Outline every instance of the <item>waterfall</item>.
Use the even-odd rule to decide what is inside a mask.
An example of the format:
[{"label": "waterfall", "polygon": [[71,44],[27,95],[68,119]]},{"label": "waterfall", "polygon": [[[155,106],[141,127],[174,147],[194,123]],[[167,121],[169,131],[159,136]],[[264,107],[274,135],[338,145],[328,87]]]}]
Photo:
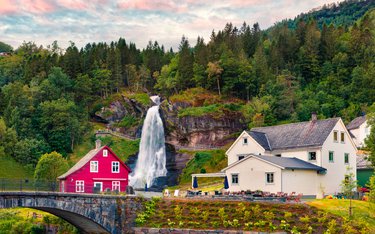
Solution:
[{"label": "waterfall", "polygon": [[145,120],[143,125],[138,158],[134,171],[129,179],[129,184],[135,188],[144,188],[146,183],[150,188],[151,187],[156,177],[166,176],[167,172],[166,165],[166,161],[165,140],[163,124],[159,113],[160,97],[158,96],[153,96],[149,98],[157,105],[152,107],[148,109]]}]

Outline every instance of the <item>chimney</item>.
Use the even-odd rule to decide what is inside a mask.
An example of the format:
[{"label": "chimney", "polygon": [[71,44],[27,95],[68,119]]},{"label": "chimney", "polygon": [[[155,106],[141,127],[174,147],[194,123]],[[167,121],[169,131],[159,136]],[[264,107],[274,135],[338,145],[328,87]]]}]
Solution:
[{"label": "chimney", "polygon": [[312,112],[311,115],[311,121],[313,122],[317,121],[317,116],[316,112]]},{"label": "chimney", "polygon": [[101,146],[101,140],[99,139],[98,138],[95,142],[96,147],[94,148],[99,149]]}]

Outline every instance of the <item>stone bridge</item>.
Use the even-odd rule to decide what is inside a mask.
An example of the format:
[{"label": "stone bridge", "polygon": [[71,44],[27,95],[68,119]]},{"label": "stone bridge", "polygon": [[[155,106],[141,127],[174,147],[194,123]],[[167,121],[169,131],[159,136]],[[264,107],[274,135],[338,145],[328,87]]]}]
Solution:
[{"label": "stone bridge", "polygon": [[114,234],[133,233],[132,229],[137,212],[142,209],[143,198],[130,195],[124,196],[89,194],[81,194],[49,192],[0,192],[0,208],[4,208],[23,207],[32,208],[50,213],[59,217],[67,221],[84,233],[110,233]]}]

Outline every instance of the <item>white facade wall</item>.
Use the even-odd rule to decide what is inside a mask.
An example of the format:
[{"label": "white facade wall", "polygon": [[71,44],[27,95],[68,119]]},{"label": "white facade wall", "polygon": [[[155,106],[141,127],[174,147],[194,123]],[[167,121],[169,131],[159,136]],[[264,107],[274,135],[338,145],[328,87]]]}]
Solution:
[{"label": "white facade wall", "polygon": [[354,136],[355,138],[353,139],[357,147],[366,147],[365,140],[369,135],[371,130],[371,126],[369,125],[368,124],[367,119],[365,122],[361,124],[358,128],[354,129],[351,129],[350,131]]},{"label": "white facade wall", "polygon": [[299,193],[303,193],[303,195],[309,195],[316,196],[318,195],[320,191],[319,183],[320,177],[323,175],[318,175],[317,171],[309,170],[283,170],[282,173],[282,192],[290,193],[293,192]]},{"label": "white facade wall", "polygon": [[[327,172],[325,176],[322,176],[320,182],[323,187],[325,187],[325,194],[334,194],[342,191],[340,185],[343,180],[344,180],[347,166],[351,167],[356,179],[356,152],[357,150],[353,144],[349,135],[342,121],[340,119],[337,123],[333,130],[327,138],[322,147],[322,167],[326,168]],[[344,156],[345,152],[349,154],[349,163],[347,164],[344,163]],[[333,162],[329,162],[329,151],[334,152],[334,158]],[[333,137],[334,131],[338,131],[338,140],[339,141],[335,142]],[[343,144],[341,141],[341,132],[343,132],[345,137]]]},{"label": "white facade wall", "polygon": [[[274,155],[281,154],[281,157],[295,158],[294,157],[307,162],[320,166],[322,165],[321,162],[322,157],[321,156],[321,149],[320,147],[318,148],[308,148],[302,149],[304,148],[295,149],[291,149],[280,151],[272,151],[273,156]],[[316,152],[316,160],[308,160],[308,153],[311,152]]]},{"label": "white facade wall", "polygon": [[[237,161],[238,161],[238,156],[243,155],[253,154],[257,155],[261,154],[264,155],[265,151],[248,133],[244,131],[237,139],[233,144],[228,150],[226,153],[228,157],[228,165],[229,165]],[[247,144],[244,144],[243,141],[244,138],[247,138]]]},{"label": "white facade wall", "polygon": [[363,147],[367,144],[365,144],[365,139],[370,135],[371,127],[371,126],[366,123],[368,123],[367,120],[361,125],[360,124],[359,130],[359,134],[357,139],[358,143],[357,147]]},{"label": "white facade wall", "polygon": [[[254,158],[248,158],[242,162],[230,168],[225,171],[229,183],[229,187],[228,191],[233,192],[233,191],[252,190],[252,191],[259,190],[275,193],[281,191],[281,169],[278,167],[262,161],[258,159]],[[274,172],[274,184],[266,184],[266,172]],[[232,174],[238,174],[238,184],[232,184]]]}]

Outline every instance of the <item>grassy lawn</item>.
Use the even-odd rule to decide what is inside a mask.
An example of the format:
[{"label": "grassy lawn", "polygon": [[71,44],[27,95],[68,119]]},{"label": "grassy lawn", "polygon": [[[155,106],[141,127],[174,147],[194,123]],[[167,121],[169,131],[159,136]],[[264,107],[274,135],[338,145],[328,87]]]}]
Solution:
[{"label": "grassy lawn", "polygon": [[[307,202],[307,204],[326,211],[339,216],[349,218],[348,210],[349,212],[349,200],[333,199],[321,199],[319,200],[315,200]],[[352,200],[353,212],[353,220],[358,221],[363,221],[367,222],[370,226],[371,232],[369,233],[375,233],[375,204],[371,204],[370,202]]]},{"label": "grassy lawn", "polygon": [[0,157],[0,163],[1,167],[0,172],[0,178],[10,178],[14,179],[25,178],[32,178],[33,176],[33,169],[31,168],[25,167],[20,164],[13,159],[12,157],[8,156],[4,156]]}]

